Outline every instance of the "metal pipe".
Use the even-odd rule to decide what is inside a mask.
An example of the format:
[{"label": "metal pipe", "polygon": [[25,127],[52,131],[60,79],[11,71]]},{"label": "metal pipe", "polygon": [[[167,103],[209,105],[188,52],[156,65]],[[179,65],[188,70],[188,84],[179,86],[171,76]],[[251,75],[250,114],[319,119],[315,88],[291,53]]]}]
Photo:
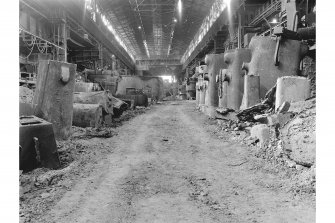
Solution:
[{"label": "metal pipe", "polygon": [[[60,37],[59,32],[59,24],[57,27],[57,45],[59,45],[59,35]],[[59,49],[57,49],[57,61],[59,61]]]},{"label": "metal pipe", "polygon": [[[67,35],[66,20],[65,22],[62,26],[63,26],[63,36],[64,52],[64,61],[67,62]],[[64,18],[66,19],[66,17]]]},{"label": "metal pipe", "polygon": [[316,27],[314,26],[310,27],[302,28],[299,28],[297,31],[298,34],[300,38],[305,40],[308,39],[315,39],[316,37]]},{"label": "metal pipe", "polygon": [[242,30],[241,23],[241,13],[239,10],[238,17],[238,48],[241,48],[242,47],[241,34],[241,28]]}]

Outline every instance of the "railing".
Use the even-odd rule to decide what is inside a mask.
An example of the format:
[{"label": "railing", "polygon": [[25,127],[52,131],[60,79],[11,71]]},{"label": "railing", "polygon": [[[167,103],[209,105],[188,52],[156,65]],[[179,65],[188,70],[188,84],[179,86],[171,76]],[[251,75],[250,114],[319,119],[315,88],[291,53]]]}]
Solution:
[{"label": "railing", "polygon": [[22,84],[36,84],[36,75],[35,73],[21,72],[20,73],[19,82]]},{"label": "railing", "polygon": [[19,32],[21,33],[22,32],[31,36],[45,42],[46,44],[51,45],[57,48],[64,50],[64,48],[57,45],[47,40],[43,39],[43,38],[36,35],[23,29],[24,28],[19,28]]},{"label": "railing", "polygon": [[283,25],[287,23],[287,20],[286,20],[282,22],[273,27],[272,27],[260,34],[260,36],[267,36],[271,34],[272,34],[273,31],[275,27],[278,27]]},{"label": "railing", "polygon": [[268,2],[264,4],[261,8],[258,9],[258,13],[255,17],[250,23],[249,25],[251,26],[255,26],[259,24],[263,19],[269,16],[270,16],[277,11],[280,11],[281,7],[281,1],[279,0],[274,0],[273,2],[269,4]]}]

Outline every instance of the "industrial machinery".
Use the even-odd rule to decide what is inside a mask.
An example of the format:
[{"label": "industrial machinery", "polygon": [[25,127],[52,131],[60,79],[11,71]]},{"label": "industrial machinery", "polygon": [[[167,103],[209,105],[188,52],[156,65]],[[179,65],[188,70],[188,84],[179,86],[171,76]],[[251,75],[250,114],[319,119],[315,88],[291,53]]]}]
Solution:
[{"label": "industrial machinery", "polygon": [[196,97],[196,80],[193,78],[186,78],[185,83],[186,81],[186,89],[187,99],[192,100],[194,100]]},{"label": "industrial machinery", "polygon": [[86,80],[90,81],[94,83],[98,83],[104,90],[107,90],[115,96],[118,84],[118,82],[122,79],[117,71],[107,70],[94,70],[86,69],[85,68],[84,73],[86,77]]},{"label": "industrial machinery", "polygon": [[36,168],[40,166],[48,168],[55,169],[60,167],[60,162],[57,151],[57,147],[54,134],[53,128],[51,123],[39,118],[35,116],[20,116],[19,134],[20,156],[20,170],[29,171]]},{"label": "industrial machinery", "polygon": [[224,55],[224,61],[227,65],[227,69],[223,69],[217,76],[217,81],[219,85],[218,91],[219,101],[219,107],[224,108],[229,108],[233,109],[237,111],[240,107],[242,102],[243,95],[244,81],[244,73],[242,67],[243,62],[250,61],[251,54],[249,49],[245,49],[241,48],[239,49],[235,49],[226,51]]},{"label": "industrial machinery", "polygon": [[55,135],[57,139],[67,139],[71,134],[73,106],[73,97],[75,78],[76,65],[68,63],[50,60],[43,60],[39,62],[38,71],[38,75],[33,103],[36,105],[35,110],[35,115],[52,123]]},{"label": "industrial machinery", "polygon": [[120,95],[122,94],[117,95],[117,97],[125,101],[133,101],[133,107],[139,106],[143,106],[147,107],[148,105],[148,96],[145,94],[144,94],[143,90],[139,89],[131,88],[126,88],[126,94],[124,95]]},{"label": "industrial machinery", "polygon": [[[260,76],[260,98],[264,97],[267,91],[275,85],[278,77],[287,76],[294,76],[298,75],[301,59],[306,55],[308,50],[308,46],[300,41],[296,40],[287,40],[280,42],[280,47],[281,48],[277,49],[277,41],[272,38],[268,36],[256,36],[251,39],[249,46],[251,53],[251,58],[250,62],[244,63],[242,68],[246,71],[247,75],[256,75]],[[280,59],[279,65],[274,62],[274,55],[278,55]]]},{"label": "industrial machinery", "polygon": [[206,110],[206,114],[210,116],[214,116],[216,112],[215,113],[215,108],[218,107],[219,100],[218,95],[218,84],[216,81],[216,77],[220,72],[220,70],[226,68],[227,64],[223,63],[224,59],[224,54],[207,54],[205,58],[205,62],[207,66],[207,74],[204,75],[204,80],[208,80],[208,87],[206,96],[205,100]]},{"label": "industrial machinery", "polygon": [[251,51],[251,61],[244,63],[242,68],[246,71],[246,75],[251,75],[254,77],[247,78],[251,86],[244,86],[244,94],[243,107],[252,105],[257,101],[255,92],[246,92],[255,88],[258,82],[256,76],[259,76],[259,97],[263,98],[268,90],[272,88],[276,83],[277,79],[284,76],[297,76],[302,75],[301,70],[301,61],[307,54],[315,59],[315,7],[315,1],[281,0],[281,11],[277,16],[278,20],[278,24],[272,27],[267,31],[258,36],[253,36],[248,46]]}]

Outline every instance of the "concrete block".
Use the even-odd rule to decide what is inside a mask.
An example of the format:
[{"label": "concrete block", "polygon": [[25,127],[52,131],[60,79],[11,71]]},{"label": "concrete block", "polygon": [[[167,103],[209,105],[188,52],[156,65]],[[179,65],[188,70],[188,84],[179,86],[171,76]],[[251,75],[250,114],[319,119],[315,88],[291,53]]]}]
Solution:
[{"label": "concrete block", "polygon": [[60,167],[60,162],[59,157],[57,151],[57,147],[54,134],[53,128],[51,123],[39,118],[35,116],[26,116],[20,117],[19,124],[19,129],[20,161],[20,165],[19,169],[25,171],[29,171],[36,168],[40,166],[48,168],[55,169]]},{"label": "concrete block", "polygon": [[278,78],[277,82],[276,99],[275,108],[278,109],[285,101],[292,102],[296,102],[305,100],[310,97],[310,82],[311,81],[306,78],[302,77],[290,76],[286,76],[284,77]]},{"label": "concrete block", "polygon": [[254,75],[245,75],[244,78],[244,92],[242,101],[240,109],[241,110],[248,108],[260,102],[260,76]]},{"label": "concrete block", "polygon": [[265,124],[259,124],[261,125],[256,125],[251,128],[250,132],[252,137],[259,139],[260,141],[261,146],[263,147],[269,142],[270,136],[270,128]]}]

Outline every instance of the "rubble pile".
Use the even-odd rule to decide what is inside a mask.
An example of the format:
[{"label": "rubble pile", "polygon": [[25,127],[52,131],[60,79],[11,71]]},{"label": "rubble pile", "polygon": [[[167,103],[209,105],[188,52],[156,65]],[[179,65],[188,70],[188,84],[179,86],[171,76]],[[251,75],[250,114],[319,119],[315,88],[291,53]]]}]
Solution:
[{"label": "rubble pile", "polygon": [[[310,99],[310,100],[299,102],[295,102],[290,105],[286,102],[277,112],[258,114],[253,116],[243,111],[237,114],[245,114],[242,119],[237,121],[231,120],[225,120],[219,119],[218,124],[221,130],[227,132],[232,132],[239,136],[242,131],[248,133],[248,136],[242,141],[248,145],[257,145],[258,151],[257,156],[270,160],[280,158],[279,162],[288,164],[286,165],[293,168],[302,169],[298,165],[308,168],[314,165],[315,161],[315,99]],[[253,109],[249,109],[252,114]],[[281,162],[283,158],[286,162]]]},{"label": "rubble pile", "polygon": [[316,97],[316,72],[311,73],[308,77],[309,80],[310,78],[311,82],[311,97]]},{"label": "rubble pile", "polygon": [[[20,191],[19,195],[20,199],[20,222],[35,222],[56,203],[60,200],[64,193],[71,188],[76,180],[83,177],[93,169],[93,164],[107,157],[107,155],[113,152],[113,148],[108,141],[104,141],[118,134],[118,129],[114,128],[123,124],[123,122],[129,120],[134,117],[147,111],[151,107],[138,107],[133,110],[127,110],[118,118],[113,119],[111,125],[107,126],[102,126],[98,128],[88,127],[84,128],[80,127],[72,126],[71,131],[71,137],[67,140],[57,140],[57,150],[61,166],[58,170],[52,170],[45,168],[38,168],[26,173],[20,172]],[[83,173],[82,169],[88,170]]]},{"label": "rubble pile", "polygon": [[105,144],[101,144],[98,138],[94,138],[90,140],[71,138],[66,141],[57,141],[59,155],[61,163],[61,168],[56,170],[52,170],[45,168],[38,168],[26,173],[22,173],[19,178],[20,182],[20,222],[40,222],[40,218],[56,203],[60,200],[64,193],[72,188],[74,182],[80,178],[86,177],[82,172],[82,168],[89,171],[93,168],[92,164],[97,162],[113,151],[111,147]]},{"label": "rubble pile", "polygon": [[260,121],[264,123],[256,125],[251,129],[251,135],[244,141],[249,145],[256,143],[259,149],[258,156],[271,160],[275,159],[291,168],[302,169],[312,167],[315,163],[315,103],[315,99],[305,101],[292,103],[288,111],[284,113],[264,115],[265,118]]},{"label": "rubble pile", "polygon": [[122,125],[122,123],[131,119],[137,116],[146,112],[146,111],[152,109],[149,107],[136,106],[136,108],[132,110],[128,110],[124,111],[122,116],[117,118],[114,118],[112,122],[111,127],[117,127],[121,125]]},{"label": "rubble pile", "polygon": [[229,132],[235,131],[238,135],[239,133],[239,131],[244,131],[242,130],[249,131],[250,131],[251,127],[253,124],[253,123],[246,121],[246,122],[230,120],[226,121],[224,120],[220,120],[219,118],[218,123],[220,127],[221,127],[222,131]]},{"label": "rubble pile", "polygon": [[302,76],[307,77],[311,82],[311,97],[315,97],[316,95],[316,68],[315,57],[314,59],[308,56],[306,56],[303,60],[303,65]]},{"label": "rubble pile", "polygon": [[[315,135],[316,102],[316,98],[310,98],[304,101],[288,103],[290,102],[283,103],[277,111],[266,109],[262,112],[253,113],[253,109],[248,109],[252,114],[248,114],[244,109],[240,114],[244,114],[242,120],[218,118],[216,131],[218,131],[218,138],[225,140],[232,140],[241,142],[250,148],[251,153],[256,157],[266,160],[283,171],[291,180],[291,184],[287,187],[296,195],[304,193],[313,196],[316,190],[315,186],[316,182],[315,172],[316,168],[315,160],[316,152],[316,133]],[[240,113],[229,112],[231,116],[235,116]]]},{"label": "rubble pile", "polygon": [[[296,77],[283,77],[278,79],[277,84],[270,89],[265,95],[265,98],[259,103],[250,107],[237,112],[228,108],[218,108],[216,117],[219,131],[230,133],[229,139],[240,141],[249,146],[256,157],[264,159],[276,165],[283,166],[299,173],[294,176],[296,185],[291,188],[300,188],[299,191],[304,191],[308,193],[315,193],[315,156],[316,152],[315,133],[315,122],[316,112],[315,108],[316,100],[314,96],[310,97],[309,92],[301,94],[302,90],[313,92],[313,87],[309,88],[312,82],[310,78]],[[291,94],[285,91],[286,88],[293,92],[299,91],[299,94]],[[279,88],[282,93],[277,93]]]},{"label": "rubble pile", "polygon": [[117,133],[114,129],[107,127],[102,127],[96,128],[88,127],[84,128],[73,126],[73,134],[72,138],[84,139],[97,138],[109,138],[114,136],[118,134]]}]

